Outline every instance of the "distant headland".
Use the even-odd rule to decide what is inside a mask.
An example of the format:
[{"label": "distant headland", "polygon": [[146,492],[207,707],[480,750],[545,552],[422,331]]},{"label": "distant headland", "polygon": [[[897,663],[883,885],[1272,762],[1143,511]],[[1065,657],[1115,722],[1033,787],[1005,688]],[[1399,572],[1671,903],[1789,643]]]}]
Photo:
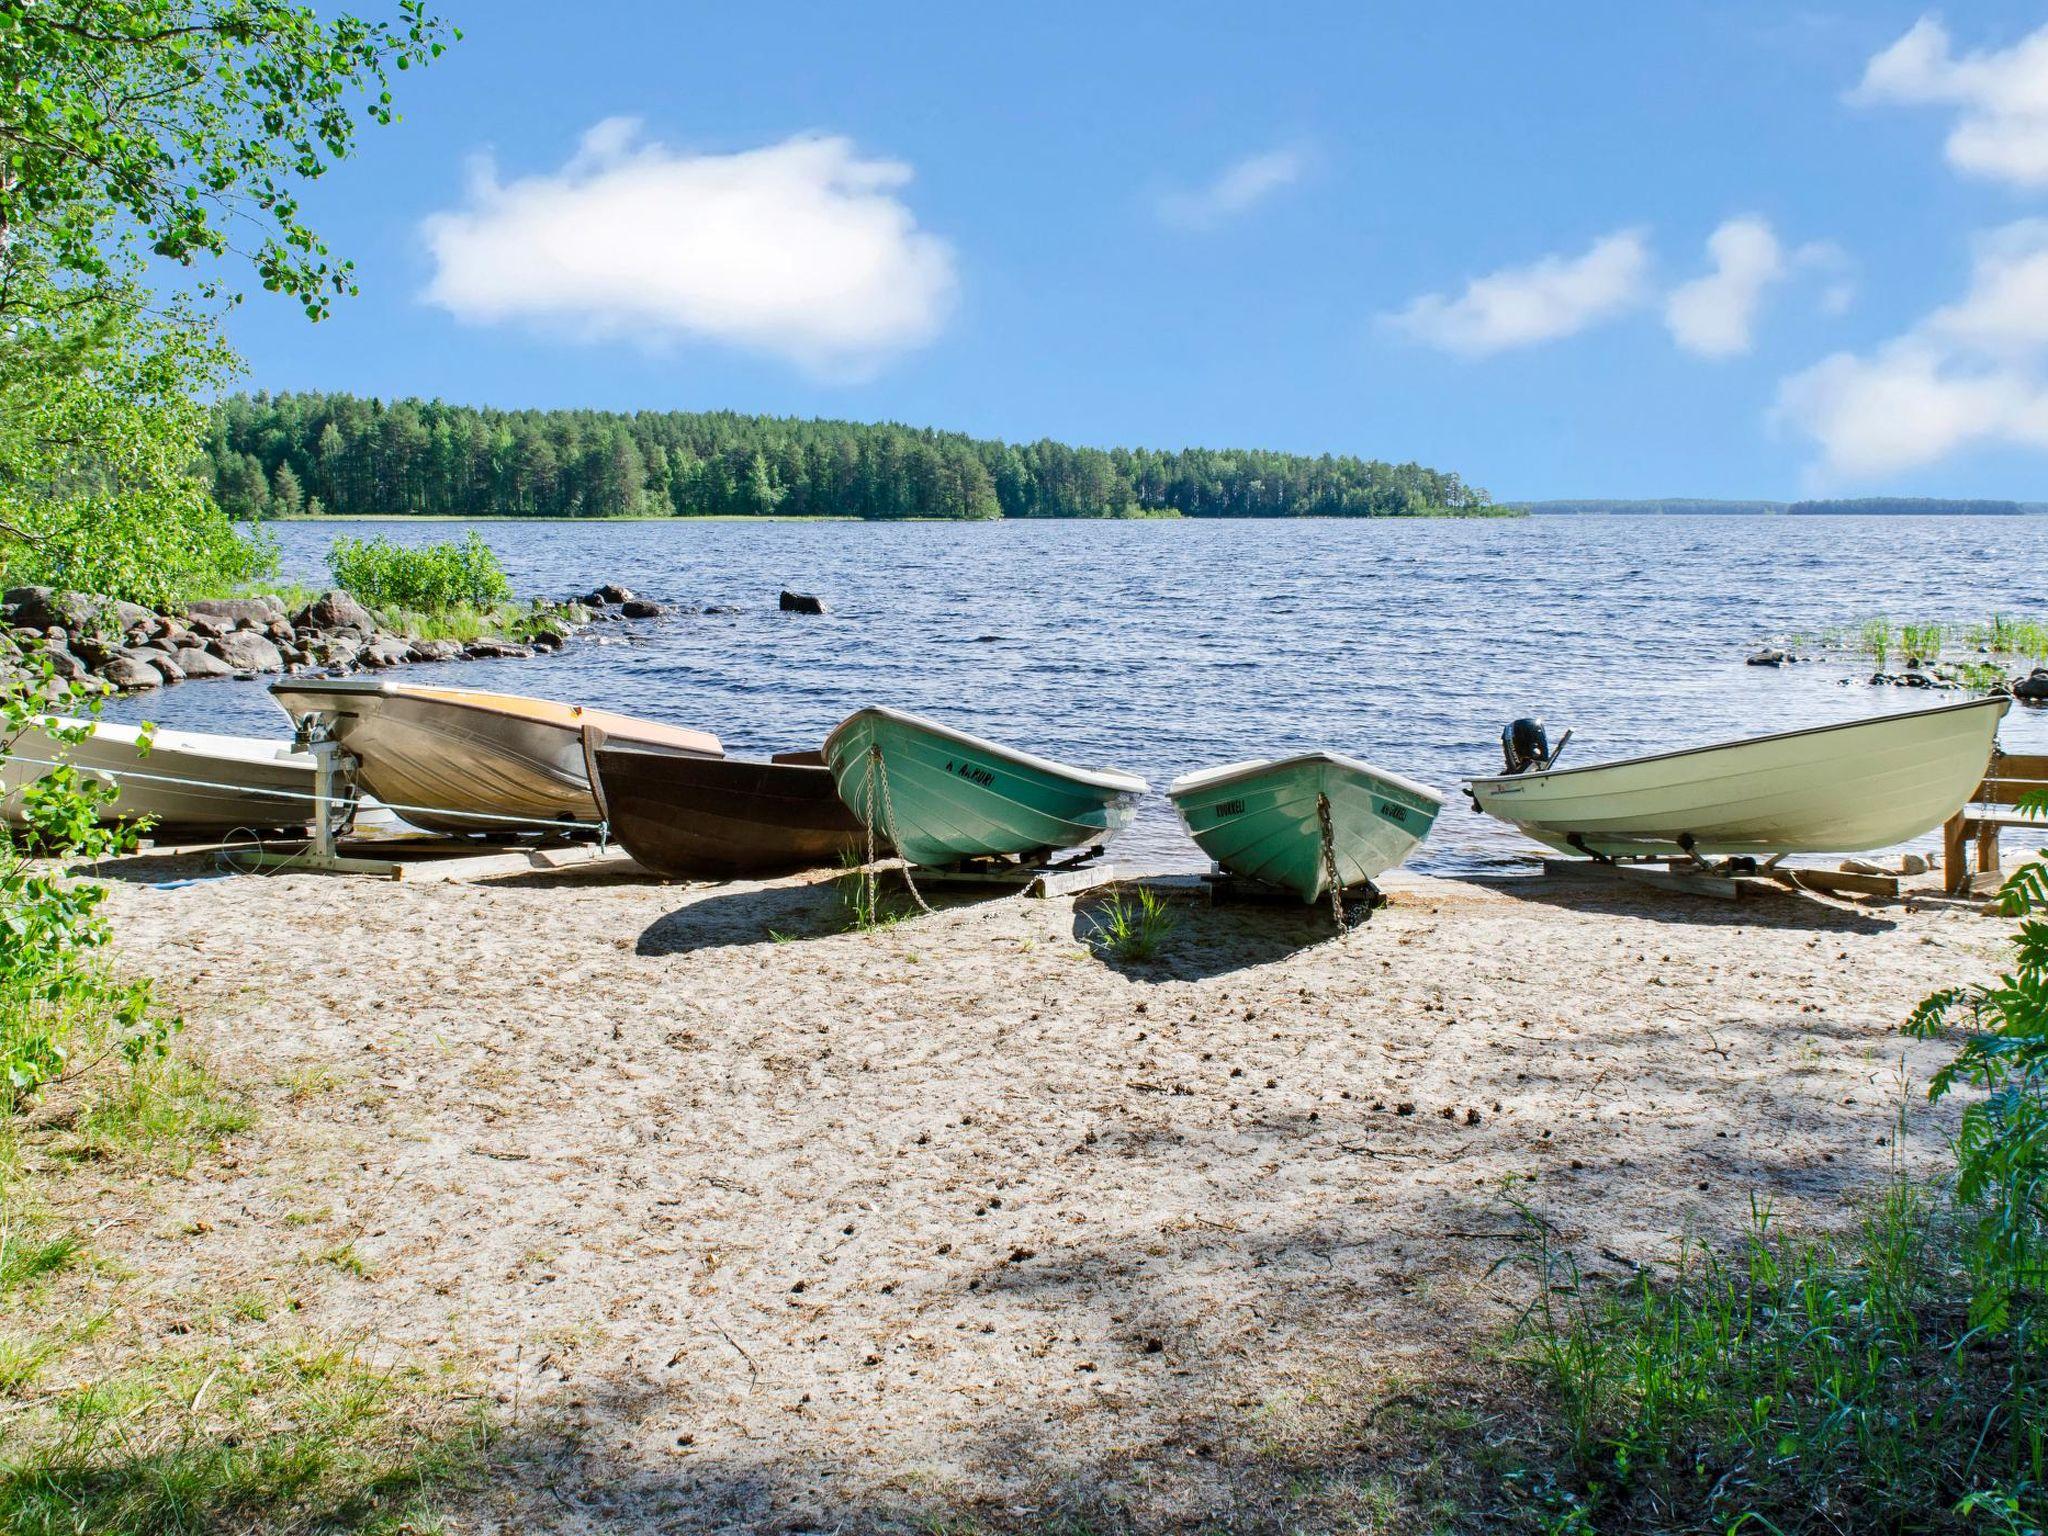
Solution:
[{"label": "distant headland", "polygon": [[2048,502],[2022,502],[2009,500],[1888,497],[1787,501],[1681,498],[1623,499],[1563,499],[1509,502],[1502,504],[1533,515],[1853,515],[1876,516],[1929,515],[2017,516],[2048,514]]}]

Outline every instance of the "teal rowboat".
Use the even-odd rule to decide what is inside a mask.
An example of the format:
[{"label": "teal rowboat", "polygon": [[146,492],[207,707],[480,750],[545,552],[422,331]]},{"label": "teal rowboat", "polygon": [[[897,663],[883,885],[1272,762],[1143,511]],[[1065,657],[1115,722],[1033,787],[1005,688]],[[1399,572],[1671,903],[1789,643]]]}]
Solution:
[{"label": "teal rowboat", "polygon": [[1441,796],[1425,786],[1337,753],[1314,752],[1283,759],[1233,764],[1191,773],[1174,781],[1168,792],[1192,838],[1218,865],[1229,872],[1292,891],[1311,905],[1329,893],[1332,853],[1340,889],[1368,882],[1403,861],[1428,833],[1443,804]]},{"label": "teal rowboat", "polygon": [[1101,843],[1130,823],[1137,801],[1149,788],[1143,779],[1119,771],[1079,769],[973,737],[921,717],[871,706],[852,714],[827,737],[823,752],[844,804],[881,839],[889,840],[912,865],[936,866],[976,857],[1037,854]]}]

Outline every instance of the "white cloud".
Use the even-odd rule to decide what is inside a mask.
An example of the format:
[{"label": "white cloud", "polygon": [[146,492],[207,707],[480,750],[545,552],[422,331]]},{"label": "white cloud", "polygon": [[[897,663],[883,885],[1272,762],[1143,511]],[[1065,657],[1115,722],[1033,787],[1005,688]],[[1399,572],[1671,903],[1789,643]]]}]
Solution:
[{"label": "white cloud", "polygon": [[1768,290],[1807,270],[1830,276],[1817,301],[1824,314],[1842,315],[1854,301],[1848,256],[1830,241],[1808,242],[1787,253],[1769,222],[1759,215],[1741,215],[1724,221],[1707,240],[1711,271],[1673,288],[1666,297],[1664,319],[1676,345],[1704,358],[1722,358],[1747,353],[1753,349],[1756,323]]},{"label": "white cloud", "polygon": [[502,182],[489,162],[479,166],[464,207],[428,217],[422,228],[437,267],[424,297],[465,320],[482,323],[522,320],[558,325],[592,339],[705,340],[770,353],[824,376],[859,377],[891,353],[927,342],[938,333],[954,302],[958,280],[949,244],[922,229],[898,195],[913,173],[901,162],[865,157],[843,137],[803,137],[731,154],[687,154],[641,139],[637,121],[614,117],[592,127],[561,171]]},{"label": "white cloud", "polygon": [[2048,187],[2048,24],[2004,50],[1954,55],[1948,31],[1936,17],[1926,16],[1868,63],[1862,81],[1849,97],[1853,102],[1952,105],[1961,110],[1945,146],[1949,162],[1961,172],[2029,187]]},{"label": "white cloud", "polygon": [[1308,169],[1309,155],[1301,147],[1286,147],[1242,157],[1230,163],[1215,178],[1199,189],[1166,193],[1158,201],[1158,214],[1168,223],[1192,229],[1209,229],[1245,212],[1277,192],[1299,182]]},{"label": "white cloud", "polygon": [[1840,479],[1866,479],[1934,463],[1965,447],[1999,445],[2048,450],[2048,255],[2048,220],[2024,220],[1979,240],[1969,288],[1962,300],[1928,314],[1910,330],[1866,356],[1839,352],[1782,383],[1775,416],[1811,436],[1821,453],[1820,469]]},{"label": "white cloud", "polygon": [[1755,322],[1765,290],[1788,276],[1787,258],[1769,223],[1758,216],[1742,216],[1724,221],[1708,239],[1707,249],[1714,268],[1707,274],[1676,287],[1666,299],[1665,320],[1675,342],[1685,350],[1707,357],[1728,357],[1751,350]]},{"label": "white cloud", "polygon": [[1626,229],[1601,238],[1579,257],[1550,255],[1527,266],[1504,269],[1469,281],[1462,295],[1426,294],[1399,311],[1382,317],[1388,324],[1430,345],[1469,356],[1481,356],[1569,336],[1644,303],[1648,297],[1649,250],[1642,230]]}]

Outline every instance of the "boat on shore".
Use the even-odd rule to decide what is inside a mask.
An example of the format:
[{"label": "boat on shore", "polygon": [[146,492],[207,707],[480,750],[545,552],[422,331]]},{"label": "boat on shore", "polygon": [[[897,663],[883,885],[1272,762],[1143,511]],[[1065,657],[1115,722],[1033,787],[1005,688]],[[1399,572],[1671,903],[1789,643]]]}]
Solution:
[{"label": "boat on shore", "polygon": [[1067,849],[1099,846],[1128,825],[1148,784],[1140,777],[1114,770],[1078,768],[971,736],[930,720],[884,707],[867,707],[852,714],[827,737],[823,753],[845,806],[914,865],[938,866],[981,857],[1043,855]]},{"label": "boat on shore", "polygon": [[1339,890],[1367,884],[1404,860],[1427,835],[1441,809],[1442,797],[1428,787],[1340,753],[1317,751],[1280,759],[1236,763],[1193,772],[1176,779],[1167,790],[1186,829],[1206,854],[1229,873],[1291,891],[1310,905],[1330,894],[1333,865]]},{"label": "boat on shore", "polygon": [[723,745],[710,733],[527,696],[363,678],[294,678],[271,685],[272,696],[303,730],[310,721],[320,723],[358,763],[355,782],[410,823],[430,830],[458,834],[497,833],[598,824],[603,820],[591,782],[586,740],[648,746],[704,758],[723,757]]},{"label": "boat on shore", "polygon": [[[312,819],[316,786],[314,761],[285,738],[258,738],[141,727],[53,716],[17,735],[0,763],[0,819],[19,825],[23,820],[25,788],[63,762],[118,789],[118,794],[100,810],[104,821],[150,819],[154,830],[213,834],[304,828]],[[76,730],[90,733],[76,742],[60,739]]]},{"label": "boat on shore", "polygon": [[766,761],[683,754],[665,748],[592,739],[591,766],[599,804],[612,835],[641,866],[670,878],[726,878],[785,873],[837,864],[866,852],[867,830],[840,799],[833,776],[817,751],[780,754]]},{"label": "boat on shore", "polygon": [[1773,858],[1785,855],[1867,852],[1895,846],[1935,829],[1965,804],[1985,774],[2010,699],[2003,695],[1580,767],[1556,768],[1538,722],[1516,722],[1504,735],[1510,772],[1469,780],[1468,789],[1478,809],[1563,852],[1606,858]]}]

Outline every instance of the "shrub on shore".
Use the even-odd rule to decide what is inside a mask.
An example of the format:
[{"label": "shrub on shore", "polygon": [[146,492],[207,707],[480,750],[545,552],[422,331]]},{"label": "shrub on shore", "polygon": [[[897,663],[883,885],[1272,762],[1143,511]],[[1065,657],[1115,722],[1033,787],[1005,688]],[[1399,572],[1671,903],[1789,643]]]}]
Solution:
[{"label": "shrub on shore", "polygon": [[369,607],[386,610],[402,610],[431,615],[462,609],[486,610],[513,599],[512,586],[489,545],[473,531],[464,539],[411,548],[379,537],[366,540],[346,537],[336,539],[327,556],[328,569],[338,585]]}]

